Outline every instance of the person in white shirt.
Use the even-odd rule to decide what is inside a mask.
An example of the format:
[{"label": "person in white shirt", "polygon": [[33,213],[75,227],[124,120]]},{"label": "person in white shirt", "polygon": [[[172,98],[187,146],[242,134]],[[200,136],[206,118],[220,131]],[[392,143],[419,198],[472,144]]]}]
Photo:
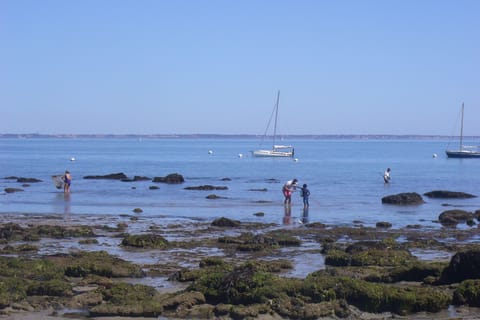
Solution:
[{"label": "person in white shirt", "polygon": [[384,177],[384,183],[388,184],[390,182],[391,176],[390,178],[390,173],[391,169],[389,168],[387,168],[387,169],[384,173],[383,179]]},{"label": "person in white shirt", "polygon": [[283,187],[282,190],[284,197],[285,197],[284,204],[291,204],[291,197],[292,193],[296,190],[298,180],[297,179],[293,179],[286,182]]}]

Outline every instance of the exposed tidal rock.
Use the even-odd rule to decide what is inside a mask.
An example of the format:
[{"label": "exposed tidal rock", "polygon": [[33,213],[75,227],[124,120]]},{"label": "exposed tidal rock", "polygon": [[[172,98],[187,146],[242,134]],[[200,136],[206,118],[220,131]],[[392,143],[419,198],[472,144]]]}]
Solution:
[{"label": "exposed tidal rock", "polygon": [[241,225],[240,221],[230,219],[223,217],[215,219],[212,223],[212,226],[221,227],[237,227]]},{"label": "exposed tidal rock", "polygon": [[392,226],[393,225],[389,222],[377,222],[376,225],[377,228],[391,228]]},{"label": "exposed tidal rock", "polygon": [[7,193],[12,193],[25,191],[23,189],[19,188],[6,188],[3,190]]},{"label": "exposed tidal rock", "polygon": [[200,186],[194,186],[186,187],[183,189],[188,190],[200,190],[204,191],[219,190],[228,190],[228,187],[224,186],[223,186],[204,185]]},{"label": "exposed tidal rock", "polygon": [[461,222],[473,221],[474,215],[473,213],[467,211],[461,210],[449,210],[442,212],[439,216],[439,220],[442,225],[449,226],[453,226]]},{"label": "exposed tidal rock", "polygon": [[205,197],[208,199],[227,199],[226,197],[222,197],[214,194],[211,194]]},{"label": "exposed tidal rock", "polygon": [[471,194],[462,192],[458,192],[442,190],[436,190],[430,192],[424,193],[424,195],[430,198],[451,199],[460,199],[473,198],[477,196]]},{"label": "exposed tidal rock", "polygon": [[305,227],[310,228],[314,228],[323,229],[327,227],[325,224],[318,222],[312,222],[314,223],[309,223],[305,225]]},{"label": "exposed tidal rock", "polygon": [[173,173],[163,177],[154,177],[153,180],[154,183],[160,183],[175,184],[179,184],[184,182],[185,180],[183,176],[177,173]]},{"label": "exposed tidal rock", "polygon": [[82,177],[85,179],[100,179],[115,180],[119,180],[128,179],[128,177],[123,173],[111,173],[113,174],[101,175],[92,175]]},{"label": "exposed tidal rock", "polygon": [[17,182],[22,183],[34,183],[43,182],[42,180],[34,178],[29,178],[19,177],[17,180]]},{"label": "exposed tidal rock", "polygon": [[417,205],[422,204],[425,202],[424,201],[420,194],[413,192],[411,193],[401,193],[399,194],[386,196],[382,198],[382,203],[386,204],[401,205]]}]

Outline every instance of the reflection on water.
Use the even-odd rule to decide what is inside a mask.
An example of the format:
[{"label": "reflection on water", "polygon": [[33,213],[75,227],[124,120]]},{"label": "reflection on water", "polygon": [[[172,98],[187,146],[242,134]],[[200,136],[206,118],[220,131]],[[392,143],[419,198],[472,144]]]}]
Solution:
[{"label": "reflection on water", "polygon": [[283,224],[291,224],[292,220],[291,213],[291,205],[287,204],[284,207],[284,211]]},{"label": "reflection on water", "polygon": [[303,208],[302,223],[304,223],[305,224],[309,222],[309,217],[308,206],[306,206]]},{"label": "reflection on water", "polygon": [[64,193],[64,210],[65,218],[68,219],[70,218],[71,208],[71,197],[70,193]]}]

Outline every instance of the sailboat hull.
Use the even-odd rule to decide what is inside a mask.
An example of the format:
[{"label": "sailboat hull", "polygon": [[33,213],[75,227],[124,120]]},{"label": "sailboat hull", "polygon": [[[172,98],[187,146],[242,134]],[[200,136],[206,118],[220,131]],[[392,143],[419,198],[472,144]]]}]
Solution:
[{"label": "sailboat hull", "polygon": [[252,151],[252,155],[255,157],[293,157],[293,153],[292,151],[288,151],[268,150],[255,150],[257,151]]},{"label": "sailboat hull", "polygon": [[460,150],[453,151],[449,150],[447,150],[446,153],[447,157],[450,158],[480,158],[480,152],[476,151]]}]

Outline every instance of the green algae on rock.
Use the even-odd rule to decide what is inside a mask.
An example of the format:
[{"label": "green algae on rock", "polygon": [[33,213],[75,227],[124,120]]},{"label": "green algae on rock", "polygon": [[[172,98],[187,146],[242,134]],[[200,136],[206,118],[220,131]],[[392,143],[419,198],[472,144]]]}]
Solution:
[{"label": "green algae on rock", "polygon": [[467,304],[473,307],[480,307],[480,279],[470,279],[462,282],[460,284],[455,290],[453,296],[453,303],[460,305]]},{"label": "green algae on rock", "polygon": [[140,266],[113,256],[104,251],[100,251],[96,252],[81,252],[69,254],[70,255],[61,254],[50,256],[47,259],[53,262],[64,270],[66,276],[77,277],[84,277],[91,274],[108,277],[112,277],[116,278],[123,277],[143,277],[144,273]]},{"label": "green algae on rock", "polygon": [[137,235],[126,235],[122,241],[122,246],[141,248],[158,249],[165,249],[168,245],[168,241],[163,237],[159,235],[153,234],[141,234]]}]

